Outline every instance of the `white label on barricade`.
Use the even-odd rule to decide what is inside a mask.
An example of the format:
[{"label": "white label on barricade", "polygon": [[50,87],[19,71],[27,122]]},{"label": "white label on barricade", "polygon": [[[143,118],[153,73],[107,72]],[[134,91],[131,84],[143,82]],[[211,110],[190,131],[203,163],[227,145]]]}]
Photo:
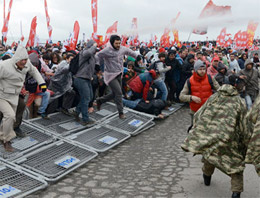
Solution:
[{"label": "white label on barricade", "polygon": [[172,107],[169,107],[168,110],[170,111],[172,111],[176,108]]},{"label": "white label on barricade", "polygon": [[110,145],[118,140],[119,139],[110,136],[106,136],[100,139],[99,140],[99,141],[107,144]]},{"label": "white label on barricade", "polygon": [[22,191],[11,186],[6,184],[7,185],[0,186],[0,198],[5,198],[10,197],[21,192]]},{"label": "white label on barricade", "polygon": [[73,121],[72,122],[68,122],[63,124],[60,124],[59,126],[67,130],[70,130],[78,128],[83,127],[80,123]]},{"label": "white label on barricade", "polygon": [[130,121],[132,122],[127,123],[132,126],[137,127],[141,126],[143,123],[143,121],[134,119],[135,120]]},{"label": "white label on barricade", "polygon": [[80,160],[74,157],[70,156],[66,156],[61,159],[56,161],[55,164],[57,164],[59,166],[66,168],[66,169],[71,167],[78,163],[79,161],[80,163]]},{"label": "white label on barricade", "polygon": [[108,110],[104,109],[103,109],[99,111],[96,111],[96,114],[103,116],[107,116],[112,114],[112,112]]},{"label": "white label on barricade", "polygon": [[19,150],[24,150],[33,146],[37,144],[38,142],[37,140],[29,136],[26,137],[21,139],[22,140],[17,141],[12,144],[13,147]]}]

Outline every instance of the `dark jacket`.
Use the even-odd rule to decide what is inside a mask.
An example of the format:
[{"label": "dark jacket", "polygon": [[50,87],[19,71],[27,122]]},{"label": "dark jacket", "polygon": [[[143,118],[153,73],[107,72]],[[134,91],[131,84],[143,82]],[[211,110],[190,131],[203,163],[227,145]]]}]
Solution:
[{"label": "dark jacket", "polygon": [[181,65],[177,59],[175,58],[172,60],[171,60],[167,57],[165,61],[165,63],[167,66],[171,66],[171,70],[169,70],[166,74],[166,81],[170,81],[173,80],[177,83],[180,79],[180,73]]},{"label": "dark jacket", "polygon": [[189,54],[186,59],[182,68],[182,79],[185,80],[191,77],[192,75],[192,71],[194,68],[194,66],[191,62],[190,64],[190,60],[193,58],[194,60],[194,56],[193,54]]},{"label": "dark jacket", "polygon": [[163,100],[159,99],[153,99],[152,101],[151,99],[149,103],[144,102],[146,101],[141,100],[136,107],[135,110],[142,112],[144,112],[150,114],[156,115],[156,116],[160,114],[163,109],[165,108],[166,104]]},{"label": "dark jacket", "polygon": [[86,79],[91,80],[94,74],[95,70],[95,56],[94,58],[96,51],[96,46],[93,46],[94,42],[95,41],[91,40],[87,43],[87,47],[84,50],[80,52],[79,57],[79,61],[80,67],[78,71],[75,76],[76,77],[82,78]]},{"label": "dark jacket", "polygon": [[[218,74],[214,77],[215,79],[219,84],[221,87],[223,84],[227,84],[228,82],[228,77],[227,70],[226,66],[222,63],[219,63],[218,65],[217,72],[218,70]],[[225,72],[223,73],[219,72],[223,69],[225,69]]]}]

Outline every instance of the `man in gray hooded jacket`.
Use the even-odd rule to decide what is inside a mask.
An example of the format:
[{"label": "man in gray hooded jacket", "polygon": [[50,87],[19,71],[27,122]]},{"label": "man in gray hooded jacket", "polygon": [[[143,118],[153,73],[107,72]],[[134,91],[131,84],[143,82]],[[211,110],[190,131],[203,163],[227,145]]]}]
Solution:
[{"label": "man in gray hooded jacket", "polygon": [[0,110],[3,114],[3,118],[2,122],[0,126],[0,139],[3,144],[6,151],[12,152],[13,150],[10,140],[16,137],[13,127],[15,120],[16,109],[18,104],[19,94],[23,86],[27,72],[36,80],[43,92],[46,91],[46,86],[45,82],[42,77],[38,71],[31,63],[28,59],[28,54],[25,48],[19,45],[15,54],[11,59],[4,61],[0,63]]}]

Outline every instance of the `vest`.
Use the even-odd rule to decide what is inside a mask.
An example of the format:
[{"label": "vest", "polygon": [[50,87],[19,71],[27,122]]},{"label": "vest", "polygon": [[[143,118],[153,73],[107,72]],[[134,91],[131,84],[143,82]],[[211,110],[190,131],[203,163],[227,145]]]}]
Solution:
[{"label": "vest", "polygon": [[195,112],[206,102],[209,97],[213,94],[211,85],[208,78],[208,75],[206,74],[202,77],[201,77],[196,73],[194,72],[190,79],[191,89],[191,95],[199,97],[201,99],[201,103],[199,104],[196,103],[192,101],[191,103],[190,101],[190,106],[191,110]]}]

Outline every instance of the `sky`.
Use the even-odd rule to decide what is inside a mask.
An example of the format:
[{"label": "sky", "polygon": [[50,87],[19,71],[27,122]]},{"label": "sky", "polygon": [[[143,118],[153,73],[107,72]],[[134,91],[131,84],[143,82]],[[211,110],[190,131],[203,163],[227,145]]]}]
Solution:
[{"label": "sky", "polygon": [[[141,40],[147,41],[151,38],[151,34],[155,34],[159,38],[163,34],[164,28],[169,26],[171,20],[176,17],[177,13],[181,12],[176,24],[176,27],[179,31],[180,40],[187,40],[192,29],[198,21],[198,17],[204,6],[207,4],[208,0],[98,0],[98,34],[105,35],[107,28],[112,25],[115,21],[118,21],[118,34],[124,34],[129,33],[131,28],[131,22],[133,17],[137,17],[138,25],[138,32]],[[48,8],[50,19],[50,24],[53,28],[52,39],[55,43],[59,40],[63,41],[68,38],[73,29],[74,22],[77,20],[80,26],[79,40],[82,40],[84,32],[87,38],[91,37],[93,30],[91,15],[91,0],[47,0]],[[209,23],[207,35],[201,35],[191,34],[190,41],[199,40],[216,39],[223,27],[227,27],[227,33],[233,35],[240,30],[245,31],[249,20],[253,20],[260,23],[260,6],[260,0],[212,0],[217,5],[227,5],[231,6],[232,16],[228,18],[214,19],[207,19],[205,23]],[[21,37],[20,24],[22,20],[22,30],[25,38],[24,43],[26,43],[29,35],[31,20],[37,15],[37,28],[36,33],[39,37],[42,43],[46,42],[48,35],[44,5],[44,0],[13,0],[13,4],[11,12],[9,24],[8,39],[7,43],[11,43],[13,40],[17,40]],[[0,26],[3,26],[3,0],[0,0],[0,7],[2,10],[0,18]],[[259,25],[256,32],[255,37],[260,36],[260,24]],[[6,0],[6,16],[10,0]],[[171,40],[173,36],[171,32]]]}]

